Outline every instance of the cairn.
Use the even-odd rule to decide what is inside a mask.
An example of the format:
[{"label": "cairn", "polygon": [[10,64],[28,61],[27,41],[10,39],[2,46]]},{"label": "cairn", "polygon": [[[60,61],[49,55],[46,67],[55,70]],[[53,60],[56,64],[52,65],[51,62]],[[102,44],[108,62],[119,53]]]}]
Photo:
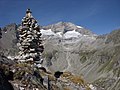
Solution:
[{"label": "cairn", "polygon": [[19,48],[19,60],[17,61],[22,62],[41,62],[41,53],[42,53],[44,49],[41,38],[41,34],[39,25],[38,25],[36,20],[35,19],[32,15],[30,9],[27,9],[26,14],[26,16],[22,19],[22,23],[20,27],[18,28],[19,42],[18,41],[17,45]]}]

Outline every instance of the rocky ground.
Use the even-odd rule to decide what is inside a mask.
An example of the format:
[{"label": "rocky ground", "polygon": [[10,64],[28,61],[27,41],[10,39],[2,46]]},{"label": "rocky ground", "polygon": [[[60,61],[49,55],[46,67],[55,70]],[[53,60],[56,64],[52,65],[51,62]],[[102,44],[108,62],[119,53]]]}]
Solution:
[{"label": "rocky ground", "polygon": [[[15,63],[11,65],[9,64],[2,64],[0,67],[1,68],[0,71],[0,78],[1,82],[0,86],[0,90],[91,90],[89,85],[88,82],[84,81],[83,77],[79,76],[77,76],[69,72],[63,72],[63,74],[59,77],[61,78],[56,78],[54,74],[55,73],[45,71],[43,68],[38,68],[35,66],[28,63],[22,63],[18,64],[16,63],[15,65]],[[95,90],[94,88],[93,90]]]}]

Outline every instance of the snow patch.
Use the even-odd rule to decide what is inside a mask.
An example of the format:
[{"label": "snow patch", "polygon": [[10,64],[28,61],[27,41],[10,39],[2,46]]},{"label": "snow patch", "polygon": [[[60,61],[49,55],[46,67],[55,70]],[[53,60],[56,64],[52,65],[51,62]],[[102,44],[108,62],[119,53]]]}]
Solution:
[{"label": "snow patch", "polygon": [[83,35],[81,34],[80,33],[75,31],[74,29],[73,31],[69,31],[64,34],[64,37],[67,38],[77,38]]},{"label": "snow patch", "polygon": [[62,37],[62,32],[57,32],[56,35],[60,37]]},{"label": "snow patch", "polygon": [[40,30],[43,36],[44,35],[55,35],[55,33],[50,29],[46,30],[42,29]]},{"label": "snow patch", "polygon": [[84,27],[78,26],[76,27],[78,28],[82,28]]},{"label": "snow patch", "polygon": [[89,39],[95,40],[97,39],[93,36],[87,35],[82,35],[85,37]]}]

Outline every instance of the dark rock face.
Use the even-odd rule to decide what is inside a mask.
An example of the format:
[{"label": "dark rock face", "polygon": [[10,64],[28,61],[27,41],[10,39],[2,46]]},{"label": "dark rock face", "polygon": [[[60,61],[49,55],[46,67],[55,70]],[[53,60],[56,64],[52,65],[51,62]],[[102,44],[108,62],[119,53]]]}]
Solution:
[{"label": "dark rock face", "polygon": [[41,75],[36,71],[34,71],[33,76],[35,76],[38,80],[39,78],[39,81],[42,85],[43,83],[43,79]]},{"label": "dark rock face", "polygon": [[12,85],[10,85],[12,84],[8,82],[8,79],[4,73],[2,69],[0,69],[0,90],[14,90]]},{"label": "dark rock face", "polygon": [[60,78],[60,76],[64,73],[62,72],[58,71],[54,73],[54,75],[56,78]]}]

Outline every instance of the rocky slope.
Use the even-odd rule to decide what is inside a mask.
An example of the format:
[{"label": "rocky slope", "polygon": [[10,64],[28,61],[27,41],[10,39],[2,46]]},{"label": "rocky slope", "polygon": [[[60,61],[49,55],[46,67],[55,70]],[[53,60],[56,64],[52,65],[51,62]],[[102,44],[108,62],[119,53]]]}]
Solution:
[{"label": "rocky slope", "polygon": [[2,37],[0,40],[0,52],[3,52],[6,56],[10,55],[14,55],[17,53],[14,53],[18,51],[16,51],[17,49],[16,45],[17,43],[17,25],[13,23],[13,24],[8,25],[1,29],[1,33],[2,33],[1,37]]},{"label": "rocky slope", "polygon": [[[120,62],[119,57],[120,59],[119,52],[120,43],[119,40],[120,30],[116,30],[106,35],[101,35],[99,36],[87,30],[80,26],[77,26],[73,24],[69,23],[63,23],[61,22],[50,26],[44,27],[46,29],[47,27],[47,30],[51,30],[53,34],[49,35],[49,37],[45,43],[46,43],[46,49],[44,53],[45,61],[46,59],[45,65],[47,65],[50,70],[53,71],[61,70],[62,71],[69,71],[77,75],[83,75],[86,80],[92,83],[98,87],[99,87],[99,90],[119,90],[120,88],[119,83],[120,85]],[[55,32],[61,32],[62,34],[62,36],[56,35],[57,33]],[[67,28],[68,30],[65,29]]]},{"label": "rocky slope", "polygon": [[[67,72],[71,72],[76,75],[84,77],[85,81],[86,81],[93,84],[93,86],[97,87],[97,90],[119,90],[120,88],[120,59],[119,61],[120,55],[119,56],[120,50],[120,37],[120,30],[116,30],[110,33],[111,34],[101,35],[99,36],[86,29],[83,27],[75,25],[69,22],[60,22],[55,24],[41,27],[42,38],[43,38],[45,46],[45,50],[43,53],[43,60],[44,58],[43,66],[48,67],[46,68],[52,72],[59,71]],[[17,55],[18,49],[16,45],[17,39],[16,26],[15,24],[11,24],[2,29],[2,37],[0,40],[0,52],[4,53],[4,55],[11,59],[12,57]],[[64,81],[64,78],[57,83],[59,87],[63,87],[61,85]],[[74,79],[69,78],[69,80],[74,80],[79,81],[74,78]],[[75,90],[74,87],[68,87],[72,89],[70,90]],[[66,89],[69,85],[65,87]]]}]

